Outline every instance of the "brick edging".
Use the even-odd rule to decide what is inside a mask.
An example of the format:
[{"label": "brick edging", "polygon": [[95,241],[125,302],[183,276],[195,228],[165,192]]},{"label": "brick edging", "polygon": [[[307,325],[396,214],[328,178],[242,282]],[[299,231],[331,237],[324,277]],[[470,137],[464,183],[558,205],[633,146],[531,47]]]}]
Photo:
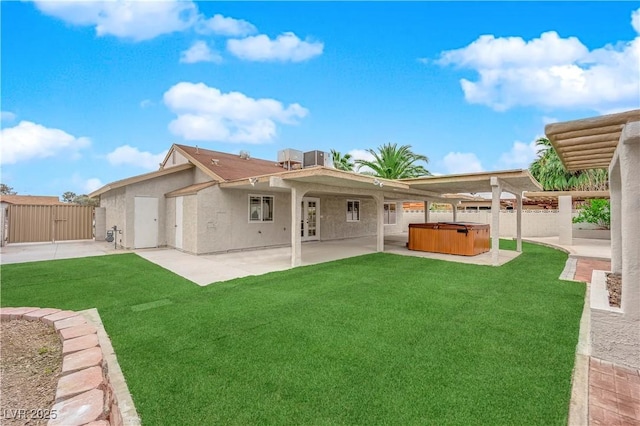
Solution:
[{"label": "brick edging", "polygon": [[[79,425],[120,426],[124,424],[122,414],[110,374],[104,346],[100,344],[97,326],[88,321],[86,317],[79,312],[49,308],[25,307],[0,308],[0,320],[7,321],[19,319],[42,322],[53,326],[61,340],[63,358],[61,376],[58,382],[54,405],[51,409],[51,417],[47,425],[53,426],[58,425],[72,426]],[[135,423],[140,424],[136,415]]]}]

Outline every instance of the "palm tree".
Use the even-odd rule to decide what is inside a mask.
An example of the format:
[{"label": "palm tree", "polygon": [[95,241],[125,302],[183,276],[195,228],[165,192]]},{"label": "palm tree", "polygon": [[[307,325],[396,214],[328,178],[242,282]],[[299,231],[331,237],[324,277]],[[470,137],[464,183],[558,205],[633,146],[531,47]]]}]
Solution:
[{"label": "palm tree", "polygon": [[366,160],[355,160],[359,170],[363,167],[367,167],[373,170],[373,175],[383,178],[392,179],[397,179],[417,177],[431,174],[424,166],[415,163],[419,161],[429,162],[428,157],[413,152],[410,145],[404,145],[399,147],[395,144],[388,143],[379,147],[377,152],[372,149],[367,149],[367,151],[374,156],[374,160],[370,161]]},{"label": "palm tree", "polygon": [[343,155],[339,152],[331,148],[330,152],[334,168],[345,171],[353,171],[354,167],[351,154],[348,153]]},{"label": "palm tree", "polygon": [[537,159],[530,165],[529,169],[534,178],[540,182],[545,190],[576,190],[583,191],[608,190],[608,172],[604,169],[591,169],[582,171],[570,172],[566,170],[555,150],[548,138],[540,137],[535,143],[539,147]]}]

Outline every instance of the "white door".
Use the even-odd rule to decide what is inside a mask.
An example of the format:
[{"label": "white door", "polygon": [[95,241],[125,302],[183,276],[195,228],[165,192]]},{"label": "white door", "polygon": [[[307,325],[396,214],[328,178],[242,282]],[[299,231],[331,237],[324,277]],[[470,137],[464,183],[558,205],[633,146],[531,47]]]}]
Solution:
[{"label": "white door", "polygon": [[175,247],[178,249],[183,249],[183,197],[176,197],[175,214]]},{"label": "white door", "polygon": [[320,202],[319,198],[311,198],[305,197],[302,201],[301,210],[302,214],[301,233],[301,241],[319,240],[319,220]]},{"label": "white door", "polygon": [[158,246],[158,199],[151,197],[135,197],[134,208],[134,248],[146,248]]}]

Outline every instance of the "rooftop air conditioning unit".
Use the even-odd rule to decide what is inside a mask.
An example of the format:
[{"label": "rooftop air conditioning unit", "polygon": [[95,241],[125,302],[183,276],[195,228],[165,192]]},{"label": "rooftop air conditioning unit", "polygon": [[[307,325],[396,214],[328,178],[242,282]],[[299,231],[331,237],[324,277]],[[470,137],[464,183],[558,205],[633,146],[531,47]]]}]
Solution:
[{"label": "rooftop air conditioning unit", "polygon": [[304,155],[303,167],[325,166],[325,160],[329,157],[328,154],[322,151],[315,150],[313,151],[305,152]]},{"label": "rooftop air conditioning unit", "polygon": [[283,163],[287,162],[296,163],[302,163],[303,159],[303,152],[298,150],[290,149],[286,149],[278,151],[278,163]]}]

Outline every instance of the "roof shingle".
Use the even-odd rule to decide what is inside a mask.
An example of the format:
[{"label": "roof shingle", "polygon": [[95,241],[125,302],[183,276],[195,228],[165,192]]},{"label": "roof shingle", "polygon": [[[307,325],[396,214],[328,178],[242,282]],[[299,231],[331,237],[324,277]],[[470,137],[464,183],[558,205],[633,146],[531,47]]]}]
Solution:
[{"label": "roof shingle", "polygon": [[276,161],[272,161],[253,158],[246,159],[242,158],[238,155],[209,150],[190,146],[176,144],[175,146],[198,162],[204,167],[226,181],[277,173],[285,171]]}]

